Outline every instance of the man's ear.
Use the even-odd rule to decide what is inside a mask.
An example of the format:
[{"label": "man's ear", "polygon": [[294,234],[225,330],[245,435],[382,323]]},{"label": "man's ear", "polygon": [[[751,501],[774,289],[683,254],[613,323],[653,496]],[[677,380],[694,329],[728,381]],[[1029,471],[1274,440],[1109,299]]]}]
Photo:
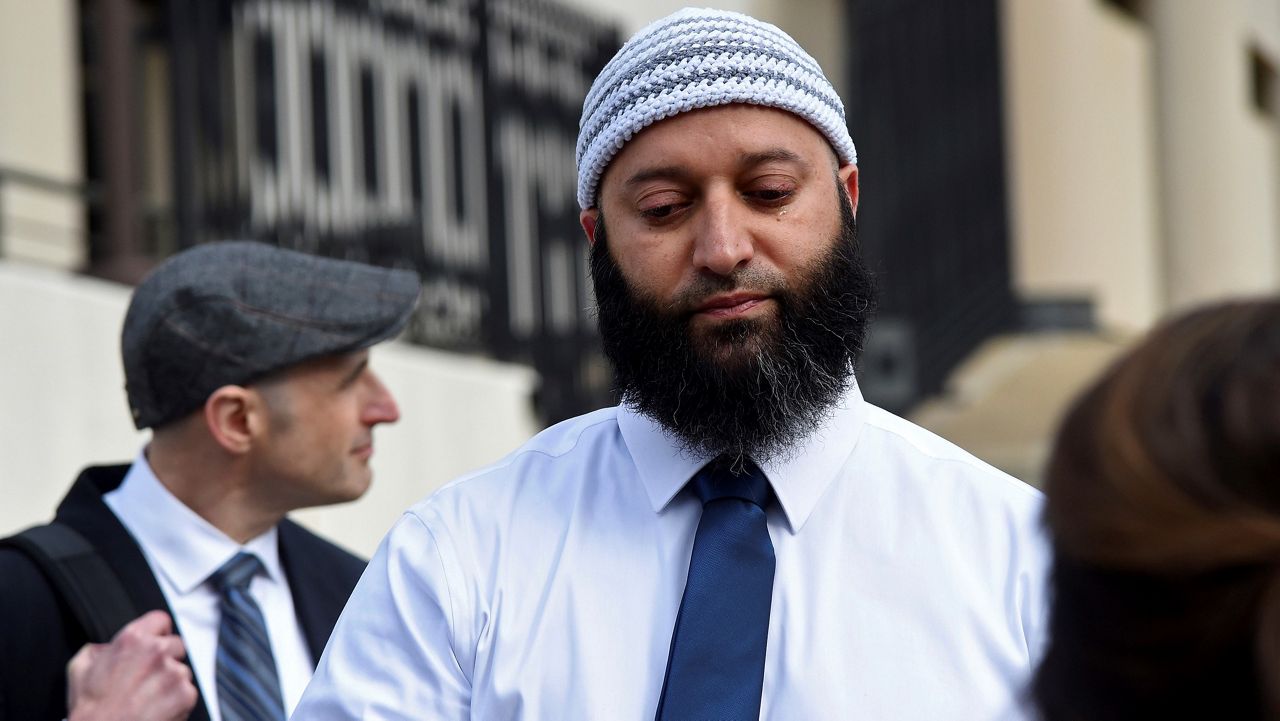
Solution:
[{"label": "man's ear", "polygon": [[857,213],[859,197],[859,193],[858,170],[856,165],[852,164],[846,164],[838,169],[838,175],[849,197],[854,216],[856,217]]},{"label": "man's ear", "polygon": [[580,222],[589,244],[593,246],[596,241],[596,234],[599,217],[599,210],[595,208],[580,211]]},{"label": "man's ear", "polygon": [[228,452],[236,455],[246,453],[252,446],[254,436],[259,433],[262,422],[260,416],[263,406],[256,392],[242,386],[226,385],[215,390],[208,398],[204,406],[204,419],[211,437]]}]

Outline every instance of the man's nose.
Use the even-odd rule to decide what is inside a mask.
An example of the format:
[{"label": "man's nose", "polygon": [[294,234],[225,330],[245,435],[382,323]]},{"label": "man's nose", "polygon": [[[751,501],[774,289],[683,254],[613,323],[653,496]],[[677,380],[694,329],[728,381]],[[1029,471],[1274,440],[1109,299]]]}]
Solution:
[{"label": "man's nose", "polygon": [[365,424],[371,426],[383,423],[394,423],[400,418],[400,412],[397,404],[391,393],[377,376],[370,373],[371,396],[363,409],[362,420]]},{"label": "man's nose", "polygon": [[737,268],[749,262],[754,257],[754,243],[743,214],[747,209],[743,208],[735,193],[728,191],[720,191],[708,194],[705,202],[695,247],[693,261],[699,269],[704,269],[721,276],[728,276]]}]

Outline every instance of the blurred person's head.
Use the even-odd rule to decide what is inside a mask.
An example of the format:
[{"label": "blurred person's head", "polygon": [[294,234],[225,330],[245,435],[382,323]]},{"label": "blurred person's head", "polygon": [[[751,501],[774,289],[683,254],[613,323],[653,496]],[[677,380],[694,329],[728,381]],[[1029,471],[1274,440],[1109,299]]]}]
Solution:
[{"label": "blurred person's head", "polygon": [[369,366],[368,348],[402,331],[415,305],[420,285],[414,273],[313,256],[258,243],[225,242],[201,245],[171,257],[146,278],[134,292],[123,328],[122,346],[127,392],[136,427],[154,431],[147,455],[160,480],[197,511],[219,506],[219,499],[230,496],[261,518],[254,526],[269,525],[291,509],[354,500],[369,487],[373,427],[399,418],[395,400]]},{"label": "blurred person's head", "polygon": [[1193,311],[1162,325],[1105,373],[1077,402],[1060,428],[1048,468],[1046,520],[1054,549],[1050,646],[1034,681],[1034,696],[1046,720],[1280,718],[1280,300],[1260,300],[1217,305]]},{"label": "blurred person's head", "polygon": [[684,9],[652,24],[633,36],[604,68],[587,95],[578,143],[578,192],[582,225],[591,244],[591,269],[603,342],[622,400],[656,420],[693,451],[761,459],[786,451],[793,441],[817,426],[848,387],[874,303],[871,277],[859,260],[856,233],[858,171],[841,101],[815,61],[794,40],[772,25],[730,11]]}]

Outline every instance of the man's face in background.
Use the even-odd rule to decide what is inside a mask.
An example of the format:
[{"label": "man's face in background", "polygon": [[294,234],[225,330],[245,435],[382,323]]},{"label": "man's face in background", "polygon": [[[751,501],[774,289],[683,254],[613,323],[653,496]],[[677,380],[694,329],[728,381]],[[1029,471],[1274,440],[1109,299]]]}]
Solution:
[{"label": "man's face in background", "polygon": [[365,350],[307,360],[254,386],[267,405],[263,426],[258,430],[262,440],[253,457],[253,477],[258,480],[258,492],[274,506],[286,511],[355,500],[367,490],[373,478],[369,463],[374,450],[373,430],[376,425],[398,421],[399,411],[394,398],[369,366],[369,351]]}]

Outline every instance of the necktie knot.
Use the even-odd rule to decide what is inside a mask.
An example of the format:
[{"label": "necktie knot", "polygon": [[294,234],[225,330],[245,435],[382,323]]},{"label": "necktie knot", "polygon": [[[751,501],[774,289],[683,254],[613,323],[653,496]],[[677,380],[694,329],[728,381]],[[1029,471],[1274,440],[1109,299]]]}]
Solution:
[{"label": "necktie knot", "polygon": [[246,591],[254,576],[264,569],[262,562],[256,555],[246,552],[240,551],[210,576],[210,580],[220,593],[225,593],[230,590]]},{"label": "necktie knot", "polygon": [[693,477],[690,483],[694,493],[704,505],[725,498],[737,498],[753,503],[763,509],[766,508],[772,494],[768,479],[754,462],[747,460],[736,467],[717,458],[705,466]]}]

